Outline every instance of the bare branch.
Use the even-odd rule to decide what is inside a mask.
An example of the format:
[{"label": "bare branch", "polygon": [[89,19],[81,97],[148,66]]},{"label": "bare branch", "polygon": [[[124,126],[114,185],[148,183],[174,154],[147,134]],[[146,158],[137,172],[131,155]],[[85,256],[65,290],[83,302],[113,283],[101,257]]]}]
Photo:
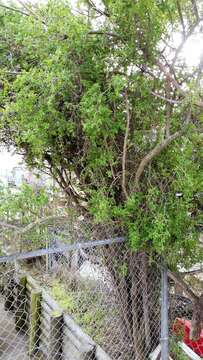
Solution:
[{"label": "bare branch", "polygon": [[20,13],[21,14],[26,16],[30,16],[31,15],[27,13],[22,10],[20,10],[20,9],[9,6],[2,4],[0,4],[1,9],[2,8],[6,8],[5,9]]},{"label": "bare branch", "polygon": [[38,219],[35,221],[29,224],[22,229],[18,229],[18,232],[20,236],[21,236],[27,232],[33,229],[34,227],[43,225],[50,222],[51,221],[61,220],[65,220],[69,217],[67,216],[61,216],[51,215],[46,217]]},{"label": "bare branch", "polygon": [[[112,162],[110,159],[109,163],[113,179],[115,180],[116,177]],[[104,140],[105,147],[108,153],[109,149],[108,144],[107,141],[107,140],[105,137]]]},{"label": "bare branch", "polygon": [[120,36],[115,33],[108,32],[98,31],[90,31],[89,30],[88,35],[104,35],[117,38],[118,39],[120,39]]},{"label": "bare branch", "polygon": [[139,191],[140,185],[139,187],[139,182],[142,175],[145,169],[152,160],[157,156],[166,148],[170,145],[171,142],[183,135],[186,130],[191,118],[191,109],[189,109],[186,119],[181,129],[173,134],[167,138],[161,143],[156,145],[141,161],[136,172],[135,177],[135,182],[134,189],[135,191]]},{"label": "bare branch", "polygon": [[126,198],[127,200],[128,196],[128,195],[126,187],[126,166],[127,148],[128,138],[129,134],[130,120],[130,113],[128,97],[126,91],[125,95],[125,99],[126,115],[126,121],[127,119],[126,128],[125,134],[123,147],[122,164],[122,188]]},{"label": "bare branch", "polygon": [[196,85],[198,86],[200,85],[201,75],[202,77],[203,65],[203,51],[200,57],[200,62],[198,67],[197,74]]},{"label": "bare branch", "polygon": [[45,21],[39,19],[36,13],[35,13],[28,7],[19,0],[18,1],[19,3],[24,6],[24,8],[30,12],[26,12],[20,9],[21,8],[16,8],[2,4],[0,4],[0,7],[4,8],[11,11],[17,12],[21,14],[30,17],[28,16],[32,16],[37,20],[39,20],[43,23],[42,24],[46,25]]},{"label": "bare branch", "polygon": [[195,16],[197,21],[199,21],[199,15],[197,5],[195,0],[191,0],[192,5]]},{"label": "bare branch", "polygon": [[38,17],[32,10],[30,5],[30,7],[26,5],[26,3],[20,0],[17,0],[20,5],[24,8],[25,8],[28,13],[29,16],[29,14],[35,17],[35,18],[39,18]]},{"label": "bare branch", "polygon": [[194,302],[193,309],[193,313],[191,323],[190,336],[190,340],[195,340],[199,339],[201,335],[201,331],[203,327],[203,292],[198,299]]},{"label": "bare branch", "polygon": [[180,18],[181,26],[182,24],[183,35],[185,39],[186,33],[185,26],[183,17],[181,8],[179,0],[177,0],[177,5],[178,13]]},{"label": "bare branch", "polygon": [[67,216],[61,215],[59,216],[55,215],[51,215],[46,217],[38,219],[35,221],[22,228],[18,226],[3,222],[0,222],[0,226],[6,228],[10,229],[15,230],[16,235],[22,236],[24,234],[29,231],[33,229],[34,227],[43,225],[50,222],[50,221],[57,220],[66,220],[67,218]]},{"label": "bare branch", "polygon": [[189,38],[189,37],[193,35],[195,29],[200,23],[203,19],[199,18],[198,18],[197,22],[191,27],[189,31],[184,37],[182,41],[178,47],[175,53],[175,55],[172,62],[172,67],[174,66],[178,57],[184,46],[186,42]]},{"label": "bare branch", "polygon": [[109,17],[110,16],[107,12],[100,9],[96,7],[96,6],[92,0],[87,0],[88,5],[91,6],[92,9],[99,14],[103,16]]},{"label": "bare branch", "polygon": [[181,272],[181,275],[184,276],[196,274],[202,274],[203,272],[203,267],[200,267],[202,268],[192,270],[188,270],[188,271]]},{"label": "bare branch", "polygon": [[72,7],[71,10],[77,14],[79,14],[83,16],[88,17],[89,15],[88,14],[88,10],[87,13],[85,13],[77,9]]},{"label": "bare branch", "polygon": [[143,73],[149,74],[152,78],[157,79],[158,77],[158,75],[153,73],[154,72],[149,69],[148,70],[147,66],[144,64],[140,65],[137,65],[137,66],[141,71]]},{"label": "bare branch", "polygon": [[193,104],[201,108],[203,108],[203,101],[197,101]]},{"label": "bare branch", "polygon": [[170,72],[171,71],[168,71],[167,67],[161,62],[160,61],[158,58],[156,61],[156,63],[159,68],[164,74],[167,80],[171,82],[174,86],[174,87],[180,91],[180,92],[185,94],[184,91],[183,91],[178,83],[174,78]]},{"label": "bare branch", "polygon": [[163,151],[169,144],[180,136],[182,135],[182,131],[178,131],[166,139],[161,143],[156,145],[141,161],[136,172],[135,179],[135,187],[134,185],[135,191],[138,190],[139,190],[139,182],[142,175],[145,169],[151,161]]},{"label": "bare branch", "polygon": [[[156,63],[159,68],[164,74],[166,78],[167,81],[171,82],[175,88],[176,89],[178,90],[180,94],[184,97],[190,94],[188,92],[183,90],[180,85],[172,75],[165,65],[158,60],[156,60]],[[201,108],[203,108],[203,101],[195,101],[194,104],[195,105]]]},{"label": "bare branch", "polygon": [[159,98],[169,103],[170,104],[180,104],[181,101],[176,100],[168,98],[167,98],[164,96],[155,92],[151,91],[151,94],[158,98]]},{"label": "bare branch", "polygon": [[178,284],[191,300],[194,302],[198,301],[198,297],[185,282],[178,274],[169,270],[168,269],[168,274],[169,278],[170,278],[177,284]]},{"label": "bare branch", "polygon": [[11,224],[3,222],[0,222],[0,227],[6,228],[18,231],[20,228],[18,226]]},{"label": "bare branch", "polygon": [[[166,137],[167,139],[170,135],[170,122],[173,109],[173,103],[171,103],[167,102],[166,105],[166,122],[165,131]],[[170,83],[171,82],[166,81],[165,91],[166,93],[166,97],[170,97],[171,88]]]}]

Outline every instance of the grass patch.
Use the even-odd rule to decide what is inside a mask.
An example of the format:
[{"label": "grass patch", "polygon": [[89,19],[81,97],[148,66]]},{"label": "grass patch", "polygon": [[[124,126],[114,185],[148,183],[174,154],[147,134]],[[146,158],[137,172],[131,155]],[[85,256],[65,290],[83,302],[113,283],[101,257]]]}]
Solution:
[{"label": "grass patch", "polygon": [[107,311],[101,306],[100,301],[101,294],[95,291],[77,291],[67,291],[63,283],[58,280],[54,280],[53,285],[52,283],[51,293],[53,297],[57,302],[63,310],[72,316],[79,326],[81,326],[86,333],[94,339],[94,341],[100,343],[103,338],[105,325],[107,318]]}]

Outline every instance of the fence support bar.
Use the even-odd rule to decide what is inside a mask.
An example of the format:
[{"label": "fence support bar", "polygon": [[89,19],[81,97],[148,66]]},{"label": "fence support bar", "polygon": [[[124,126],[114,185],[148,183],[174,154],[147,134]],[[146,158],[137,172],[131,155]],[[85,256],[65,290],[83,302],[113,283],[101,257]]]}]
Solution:
[{"label": "fence support bar", "polygon": [[161,271],[162,278],[161,285],[161,295],[162,293],[161,300],[161,349],[161,359],[164,360],[169,360],[168,334],[169,333],[168,328],[168,284],[167,267],[163,264]]},{"label": "fence support bar", "polygon": [[83,249],[92,248],[92,247],[108,245],[123,243],[125,242],[125,238],[123,237],[116,237],[114,238],[101,240],[97,240],[71,244],[64,245],[60,247],[46,248],[33,251],[24,253],[15,253],[11,255],[4,256],[0,256],[0,263],[4,263],[13,262],[13,261],[39,257],[49,254],[59,254],[68,251]]}]

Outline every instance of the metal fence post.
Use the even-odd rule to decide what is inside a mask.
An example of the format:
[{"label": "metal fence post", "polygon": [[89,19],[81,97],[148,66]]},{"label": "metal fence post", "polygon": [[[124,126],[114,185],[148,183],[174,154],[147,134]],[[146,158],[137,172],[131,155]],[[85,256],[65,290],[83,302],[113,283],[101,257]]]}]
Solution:
[{"label": "metal fence post", "polygon": [[168,283],[167,268],[165,264],[163,263],[161,270],[162,279],[161,284],[161,340],[161,359],[164,360],[168,360],[169,358],[169,352],[168,339],[169,341],[168,335],[169,331],[168,316]]}]

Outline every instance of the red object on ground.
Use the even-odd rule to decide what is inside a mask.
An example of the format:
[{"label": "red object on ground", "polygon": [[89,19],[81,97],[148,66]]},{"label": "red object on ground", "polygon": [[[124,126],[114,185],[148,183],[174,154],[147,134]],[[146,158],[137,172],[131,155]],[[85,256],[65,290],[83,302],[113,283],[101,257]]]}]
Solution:
[{"label": "red object on ground", "polygon": [[199,340],[195,341],[191,341],[189,337],[190,333],[191,322],[188,320],[182,319],[177,317],[173,325],[173,332],[177,335],[182,337],[182,341],[189,347],[197,354],[201,357],[203,357],[203,330],[202,328],[201,334]]}]

